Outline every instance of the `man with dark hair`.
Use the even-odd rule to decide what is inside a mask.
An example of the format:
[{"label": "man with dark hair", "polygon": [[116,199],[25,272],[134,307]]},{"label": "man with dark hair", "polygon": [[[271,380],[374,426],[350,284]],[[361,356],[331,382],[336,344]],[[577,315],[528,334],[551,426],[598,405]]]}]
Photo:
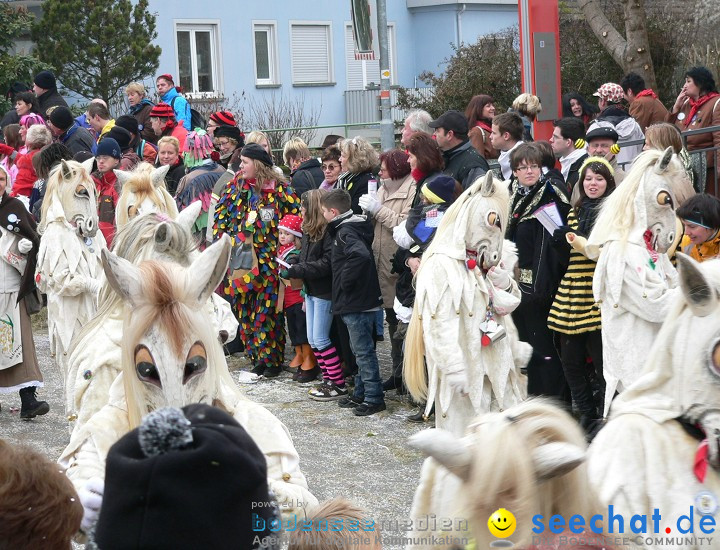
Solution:
[{"label": "man with dark hair", "polygon": [[64,144],[71,152],[74,155],[82,151],[86,151],[94,154],[96,147],[95,140],[88,130],[79,126],[73,117],[72,113],[69,108],[60,106],[54,109],[50,115],[47,125],[54,137],[57,141]]},{"label": "man with dark hair", "polygon": [[508,180],[512,179],[513,173],[510,163],[510,153],[517,147],[523,143],[522,139],[524,130],[524,125],[522,119],[517,113],[511,112],[507,112],[496,116],[492,119],[491,143],[493,147],[501,152],[498,159],[501,169],[503,179]]},{"label": "man with dark hair", "polygon": [[620,84],[623,90],[625,99],[629,102],[629,113],[637,122],[640,126],[643,132],[653,123],[664,121],[668,112],[664,105],[660,102],[656,93],[650,89],[646,89],[644,79],[636,73],[630,71],[622,80]]},{"label": "man with dark hair", "polygon": [[469,140],[467,119],[464,114],[458,111],[452,110],[446,112],[437,119],[430,122],[429,126],[434,129],[434,136],[443,154],[445,165],[444,173],[461,183],[465,190],[480,177],[484,175],[489,169],[488,163],[472,145]]},{"label": "man with dark hair", "polygon": [[99,103],[89,103],[87,110],[87,121],[98,136],[98,144],[115,125],[115,121],[111,116],[106,106]]},{"label": "man with dark hair", "polygon": [[562,175],[569,190],[573,189],[578,180],[580,168],[582,164],[588,155],[585,149],[585,127],[581,118],[575,117],[566,117],[554,122],[554,129],[550,141],[554,153],[560,162]]},{"label": "man with dark hair", "polygon": [[33,90],[38,99],[39,107],[39,112],[45,120],[48,120],[50,114],[53,109],[59,106],[69,107],[64,98],[58,93],[55,75],[50,71],[40,71],[34,78]]}]

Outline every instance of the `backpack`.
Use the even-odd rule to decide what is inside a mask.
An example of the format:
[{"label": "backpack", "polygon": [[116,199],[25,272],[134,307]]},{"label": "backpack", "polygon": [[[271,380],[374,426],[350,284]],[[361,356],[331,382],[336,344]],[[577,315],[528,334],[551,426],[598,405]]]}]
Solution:
[{"label": "backpack", "polygon": [[[207,125],[206,119],[196,110],[192,106],[189,100],[185,98],[190,108],[191,118],[191,131],[194,131],[195,128],[200,128],[205,129]],[[177,96],[172,99],[170,104],[174,111],[174,103],[178,96]]]}]

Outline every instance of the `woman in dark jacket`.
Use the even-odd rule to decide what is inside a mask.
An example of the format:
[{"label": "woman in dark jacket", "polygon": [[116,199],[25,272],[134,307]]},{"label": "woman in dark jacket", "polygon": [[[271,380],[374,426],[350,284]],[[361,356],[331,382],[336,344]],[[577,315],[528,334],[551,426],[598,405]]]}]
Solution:
[{"label": "woman in dark jacket", "polygon": [[362,210],[359,204],[359,198],[368,192],[368,181],[379,178],[373,172],[378,168],[380,163],[378,154],[369,142],[363,138],[357,136],[351,139],[342,140],[339,144],[341,154],[340,161],[343,172],[338,181],[336,187],[347,191],[351,197],[351,206],[354,214],[362,214]]},{"label": "woman in dark jacket", "polygon": [[306,322],[309,341],[319,365],[310,370],[298,370],[296,380],[301,383],[315,380],[321,369],[324,377],[323,383],[310,393],[311,399],[324,400],[332,383],[344,385],[344,380],[338,352],[330,338],[330,332],[333,316],[331,309],[332,287],[331,256],[333,239],[327,230],[327,223],[322,214],[320,199],[326,190],[311,190],[304,193],[301,198],[301,212],[303,219],[302,247],[298,263],[289,267],[287,275],[291,278],[303,279],[305,292]]},{"label": "woman in dark jacket", "polygon": [[147,96],[145,86],[139,82],[133,82],[127,86],[125,90],[130,106],[128,114],[134,117],[138,123],[138,129],[141,135],[141,139],[154,144],[158,142],[158,137],[153,130],[149,120],[151,111],[154,104]]},{"label": "woman in dark jacket", "polygon": [[565,189],[542,175],[542,152],[535,144],[523,144],[516,148],[511,157],[511,165],[514,175],[511,192],[511,209],[505,237],[516,244],[519,270],[518,285],[521,291],[521,304],[512,314],[521,340],[533,346],[533,355],[528,366],[528,393],[532,395],[545,395],[563,399],[569,397],[561,362],[555,345],[553,333],[547,326],[547,318],[559,283],[567,268],[569,251],[560,251],[551,246],[552,235],[539,220],[539,212],[543,206],[550,210],[556,210],[560,218],[558,226],[565,225],[570,208]]}]

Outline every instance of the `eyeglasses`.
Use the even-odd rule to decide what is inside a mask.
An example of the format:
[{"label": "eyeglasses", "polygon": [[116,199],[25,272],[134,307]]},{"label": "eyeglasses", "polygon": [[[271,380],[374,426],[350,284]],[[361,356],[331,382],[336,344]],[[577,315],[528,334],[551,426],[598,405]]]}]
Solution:
[{"label": "eyeglasses", "polygon": [[339,165],[334,165],[330,164],[332,165],[322,165],[322,170],[323,172],[327,171],[331,171],[335,170],[339,168]]},{"label": "eyeglasses", "polygon": [[532,164],[534,165],[526,165],[518,166],[515,171],[525,171],[525,172],[538,170],[540,168],[538,165]]},{"label": "eyeglasses", "polygon": [[218,140],[217,142],[216,140],[216,145],[219,147],[227,146],[230,145],[230,141],[226,140],[222,141]]}]

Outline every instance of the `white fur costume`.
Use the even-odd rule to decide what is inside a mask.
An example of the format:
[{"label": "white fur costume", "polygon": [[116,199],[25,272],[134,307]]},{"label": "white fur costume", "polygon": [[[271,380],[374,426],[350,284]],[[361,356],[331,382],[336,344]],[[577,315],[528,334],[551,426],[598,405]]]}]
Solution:
[{"label": "white fur costume", "polygon": [[[102,250],[106,248],[106,242],[101,232],[97,230],[97,215],[95,204],[95,185],[80,164],[70,161],[62,165],[67,167],[67,176],[73,175],[73,179],[61,179],[66,168],[57,168],[49,180],[45,199],[47,207],[43,212],[43,218],[40,229],[42,234],[36,270],[39,290],[47,295],[48,324],[51,352],[54,356],[63,376],[66,393],[72,392],[72,388],[67,385],[69,380],[74,380],[74,374],[67,371],[67,354],[73,338],[93,316],[96,310],[97,295],[103,276],[100,258]],[[70,195],[75,191],[76,184],[85,186],[89,195],[90,210],[83,213],[78,210],[74,213],[65,211],[69,207],[67,186],[71,186]],[[73,220],[73,215],[84,214],[84,219],[79,222]],[[89,224],[92,230],[84,232],[80,226]]]},{"label": "white fur costume", "polygon": [[[720,302],[720,261],[714,260],[699,264],[679,253],[678,263],[682,293],[675,296],[664,324],[647,357],[645,368],[637,381],[613,401],[608,424],[595,437],[589,452],[589,475],[603,503],[613,505],[615,513],[624,515],[626,524],[634,514],[646,514],[649,519],[656,508],[661,514],[659,538],[683,537],[676,527],[678,518],[694,509],[694,528],[689,537],[712,537],[712,543],[678,539],[675,543],[644,544],[644,548],[661,550],[699,550],[718,547],[717,524],[712,534],[703,534],[698,525],[704,512],[720,520],[720,487],[718,434],[720,430]],[[698,425],[705,433],[708,441],[709,461],[703,482],[695,476],[694,467],[700,442],[675,419],[683,419],[686,425]],[[690,521],[684,520],[682,527],[687,530]],[[671,534],[666,534],[665,527],[671,527]]]},{"label": "white fur costume", "polygon": [[[476,182],[448,210],[430,246],[424,256],[416,281],[416,296],[407,346],[415,346],[412,335],[421,327],[428,377],[426,413],[435,405],[437,426],[461,438],[472,420],[480,413],[508,408],[521,402],[526,396],[526,383],[517,368],[526,365],[530,357],[530,346],[517,341],[517,333],[509,315],[520,303],[520,292],[514,279],[506,290],[494,287],[478,266],[471,270],[466,265],[467,249],[478,250],[478,265],[484,261],[487,265],[498,263],[502,251],[502,263],[511,271],[516,259],[514,248],[503,245],[503,234],[508,208],[507,192],[499,181],[493,182],[491,175],[483,181]],[[410,513],[414,521],[433,514],[437,517],[456,520],[465,516],[458,508],[459,479],[432,459],[426,459]],[[486,319],[486,311],[492,297],[495,322],[506,327],[507,336],[485,347],[481,342],[481,325]],[[421,362],[412,359],[412,369],[423,369]],[[409,536],[422,538],[423,532],[414,532]],[[458,389],[458,377],[465,390]],[[503,222],[488,224],[487,219]]]},{"label": "white fur costume", "polygon": [[[648,151],[639,156],[622,184],[605,201],[586,248],[587,256],[597,260],[593,284],[593,294],[600,307],[602,322],[603,367],[606,384],[605,415],[616,391],[622,392],[637,379],[674,296],[677,283],[677,273],[665,253],[675,239],[676,225],[673,204],[672,180],[682,173],[682,167],[670,150],[664,153],[657,151]],[[644,239],[648,230],[659,254],[657,260],[653,261]]]}]

